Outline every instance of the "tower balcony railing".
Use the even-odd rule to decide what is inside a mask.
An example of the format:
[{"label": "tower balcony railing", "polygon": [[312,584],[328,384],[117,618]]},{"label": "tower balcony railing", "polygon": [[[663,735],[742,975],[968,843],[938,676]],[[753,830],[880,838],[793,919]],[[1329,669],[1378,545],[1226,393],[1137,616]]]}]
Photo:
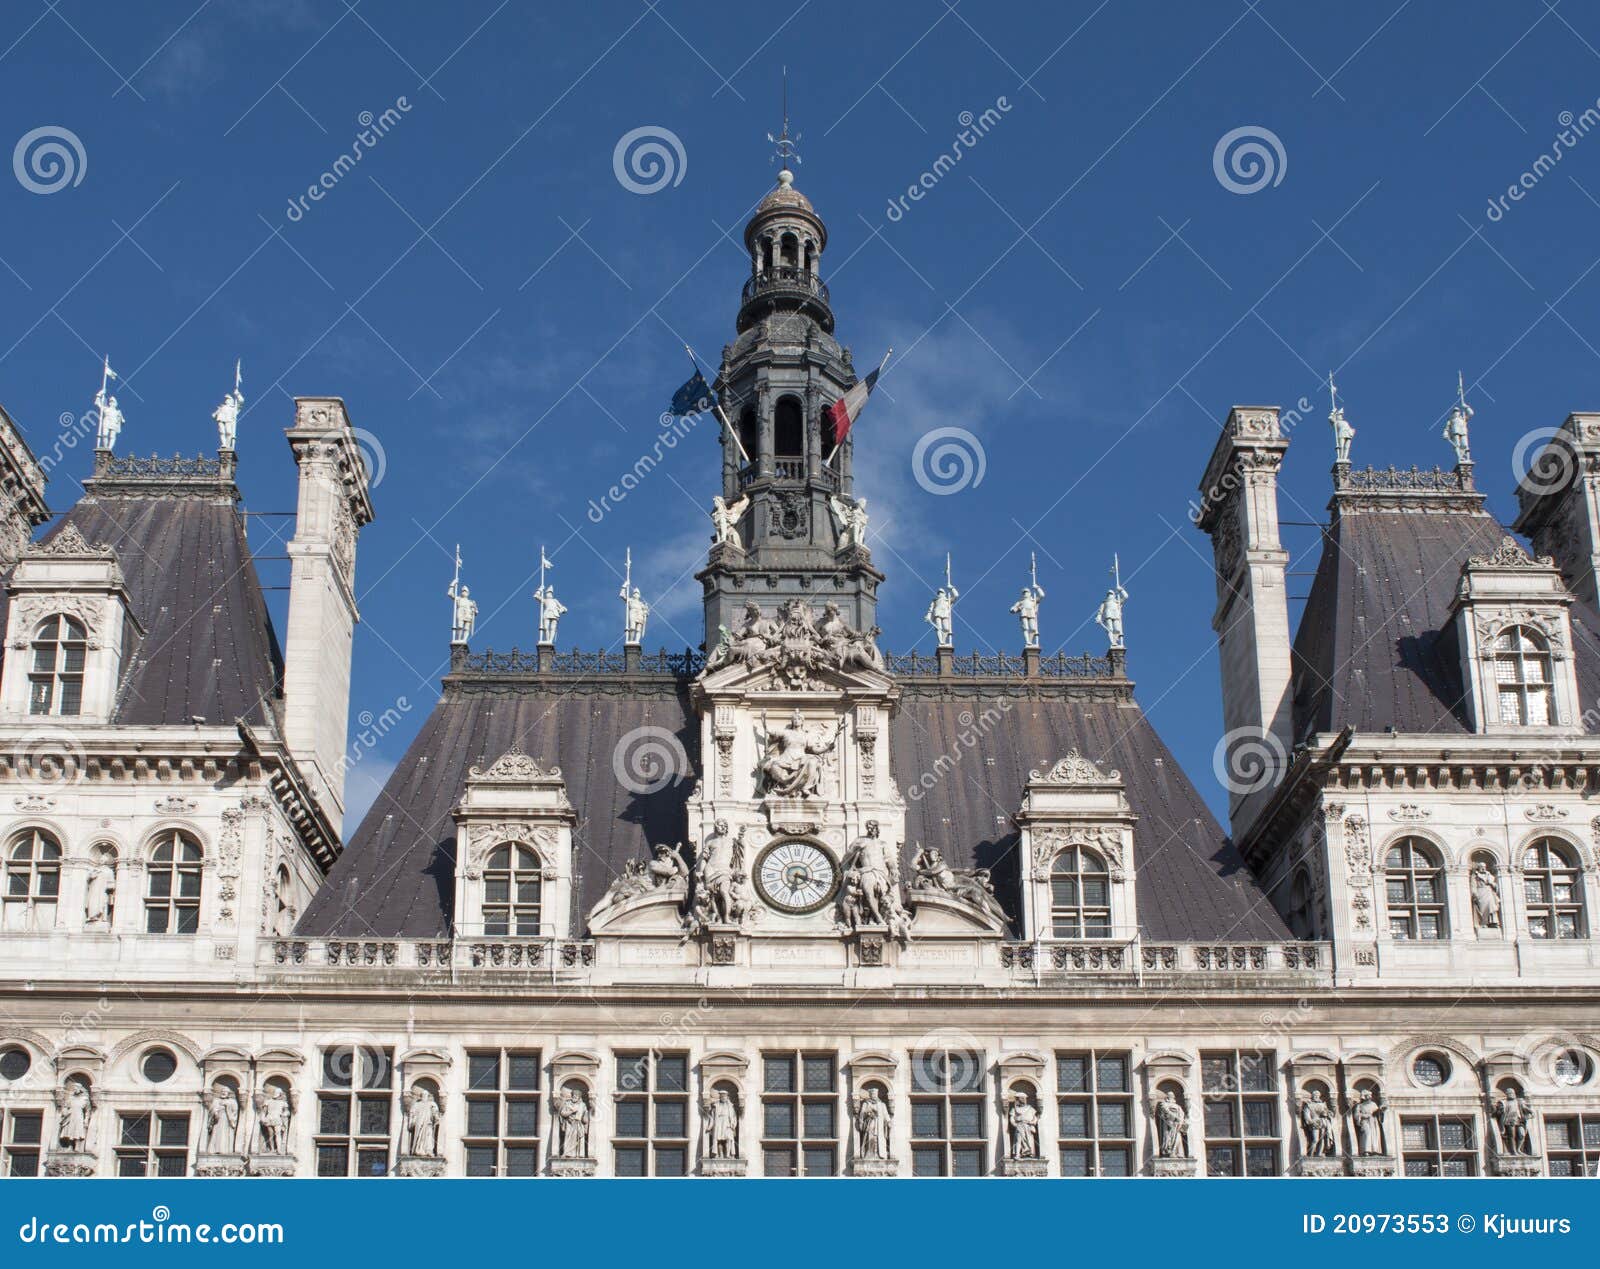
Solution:
[{"label": "tower balcony railing", "polygon": [[758,296],[789,294],[799,297],[819,299],[825,305],[829,303],[829,290],[812,271],[795,266],[779,266],[760,271],[747,280],[742,291],[741,302],[746,303]]},{"label": "tower balcony railing", "polygon": [[[807,460],[801,457],[781,457],[774,460],[772,476],[763,478],[758,464],[752,463],[742,466],[738,473],[738,486],[742,490],[767,478],[777,483],[799,484],[807,480]],[[838,474],[833,467],[825,464],[809,477],[813,483],[825,489],[834,490],[838,489]]]}]

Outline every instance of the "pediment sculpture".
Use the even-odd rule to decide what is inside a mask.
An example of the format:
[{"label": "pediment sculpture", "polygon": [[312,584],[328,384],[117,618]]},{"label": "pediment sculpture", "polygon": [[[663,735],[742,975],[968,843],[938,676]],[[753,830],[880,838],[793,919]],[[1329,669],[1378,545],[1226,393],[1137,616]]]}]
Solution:
[{"label": "pediment sculpture", "polygon": [[745,603],[744,620],[736,632],[722,626],[718,643],[708,654],[705,673],[710,674],[733,664],[753,669],[769,668],[786,688],[801,690],[818,686],[817,671],[864,669],[885,672],[885,663],[876,643],[878,628],[861,633],[844,620],[838,602],[828,601],[820,618],[816,618],[810,605],[797,598],[786,601],[774,616],[765,616],[754,599]]},{"label": "pediment sculpture", "polygon": [[1010,918],[1001,907],[995,893],[989,869],[955,869],[947,863],[938,849],[922,847],[920,843],[912,864],[915,875],[909,884],[912,894],[938,894],[968,905],[989,919],[1008,925]]},{"label": "pediment sculpture", "polygon": [[1059,759],[1046,771],[1035,769],[1030,772],[1030,781],[1054,785],[1082,785],[1115,783],[1121,780],[1120,772],[1113,770],[1108,774],[1102,771],[1098,765],[1086,757],[1074,747],[1063,757]]}]

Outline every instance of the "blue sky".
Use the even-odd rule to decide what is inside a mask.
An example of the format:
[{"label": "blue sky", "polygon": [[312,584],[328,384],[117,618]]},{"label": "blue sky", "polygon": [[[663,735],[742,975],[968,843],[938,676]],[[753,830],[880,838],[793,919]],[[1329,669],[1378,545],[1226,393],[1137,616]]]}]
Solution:
[{"label": "blue sky", "polygon": [[[774,179],[765,132],[778,126],[780,67],[788,65],[802,187],[830,226],[823,271],[858,364],[898,350],[858,432],[858,491],[872,499],[886,647],[931,647],[921,613],[953,551],[961,649],[1018,648],[1010,605],[1037,552],[1047,649],[1103,650],[1092,616],[1117,551],[1128,588],[1129,666],[1146,709],[1216,807],[1212,751],[1220,730],[1209,543],[1188,523],[1188,505],[1230,404],[1310,402],[1282,473],[1291,596],[1305,596],[1330,483],[1324,375],[1336,369],[1362,463],[1446,463],[1439,427],[1465,372],[1480,484],[1509,519],[1518,441],[1600,401],[1600,128],[1536,170],[1566,123],[1600,99],[1600,16],[1572,5],[1377,3],[802,4],[766,6],[598,0],[578,6],[176,0],[135,5],[17,0],[0,15],[0,96],[10,146],[41,126],[73,133],[69,181],[18,158],[0,188],[0,398],[40,454],[60,453],[61,416],[88,408],[104,353],[123,374],[124,452],[213,451],[211,412],[244,358],[241,482],[252,510],[292,508],[294,469],[283,436],[293,394],[339,394],[382,452],[377,521],[362,535],[353,711],[379,714],[404,695],[414,708],[355,775],[361,804],[421,723],[447,657],[451,552],[459,541],[482,610],[477,646],[532,645],[538,545],[546,544],[564,603],[562,645],[614,646],[621,635],[616,570],[628,545],[656,614],[650,642],[698,644],[698,561],[719,461],[712,434],[694,437],[596,525],[586,509],[651,446],[691,341],[711,363],[730,335],[747,263],[738,238],[747,211]],[[978,438],[984,478],[951,495],[928,492],[912,470],[918,438],[953,426]],[[652,194],[630,191],[613,167],[618,140],[639,127],[676,137],[672,180]],[[1239,127],[1272,134],[1270,181],[1213,162],[1219,140]],[[890,204],[956,145],[964,111],[998,119],[903,213]],[[317,201],[290,208],[389,107],[395,122]],[[51,504],[69,507],[90,462],[82,447],[55,466]],[[273,557],[287,520],[252,520],[256,551]],[[288,566],[268,560],[264,580],[284,585]],[[1489,206],[1529,173],[1521,200]]]}]

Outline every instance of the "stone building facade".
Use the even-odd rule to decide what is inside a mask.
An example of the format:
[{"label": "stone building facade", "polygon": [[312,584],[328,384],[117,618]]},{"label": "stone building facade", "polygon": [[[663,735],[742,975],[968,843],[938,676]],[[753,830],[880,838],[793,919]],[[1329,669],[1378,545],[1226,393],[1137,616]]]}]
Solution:
[{"label": "stone building facade", "polygon": [[725,415],[719,496],[738,513],[703,567],[707,653],[482,651],[458,641],[438,702],[350,841],[337,831],[343,813],[357,542],[375,509],[344,403],[300,397],[287,436],[301,478],[283,653],[246,542],[235,458],[146,461],[99,451],[83,497],[45,532],[44,476],[16,425],[0,414],[5,645],[0,670],[0,1171],[7,1175],[518,1176],[1596,1175],[1600,1164],[1600,876],[1596,867],[1600,676],[1600,416],[1572,415],[1520,493],[1526,548],[1487,512],[1465,455],[1451,471],[1359,471],[1337,464],[1323,558],[1297,635],[1288,620],[1275,482],[1289,444],[1274,408],[1231,410],[1201,487],[1199,525],[1214,543],[1231,826],[1220,826],[1139,708],[1123,654],[883,654],[876,641],[879,571],[850,521],[865,506],[825,411],[857,381],[822,282],[826,226],[786,172],[746,229],[752,267],[716,386]]}]

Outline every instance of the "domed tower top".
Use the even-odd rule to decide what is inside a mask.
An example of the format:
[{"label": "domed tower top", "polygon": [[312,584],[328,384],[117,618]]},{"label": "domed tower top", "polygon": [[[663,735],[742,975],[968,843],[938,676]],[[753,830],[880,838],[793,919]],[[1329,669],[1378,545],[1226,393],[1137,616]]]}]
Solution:
[{"label": "domed tower top", "polygon": [[820,257],[827,244],[827,228],[807,197],[793,186],[793,172],[786,166],[779,172],[777,186],[760,201],[745,229],[744,241],[751,255],[752,273],[744,287],[736,328],[742,333],[776,310],[799,311],[813,318],[824,331],[831,334],[835,326],[827,289],[819,277]]}]

